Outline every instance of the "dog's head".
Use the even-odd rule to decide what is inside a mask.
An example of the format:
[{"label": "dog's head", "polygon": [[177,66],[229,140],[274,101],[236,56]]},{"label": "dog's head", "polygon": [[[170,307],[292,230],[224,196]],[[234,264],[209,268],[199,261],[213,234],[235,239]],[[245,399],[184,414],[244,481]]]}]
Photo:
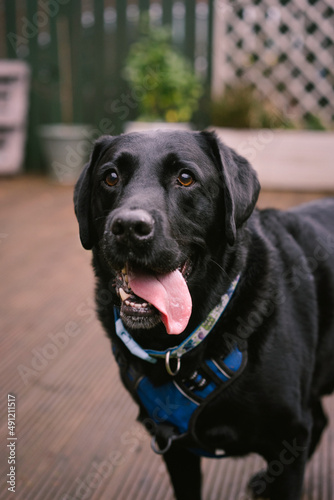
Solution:
[{"label": "dog's head", "polygon": [[75,209],[79,224],[81,242],[85,249],[93,249],[105,272],[115,276],[115,301],[121,308],[121,318],[128,329],[150,329],[163,323],[168,333],[178,334],[185,330],[193,310],[206,288],[204,281],[208,279],[210,263],[214,263],[211,274],[213,280],[223,264],[222,256],[234,246],[238,238],[238,232],[253,211],[259,192],[259,185],[255,172],[246,160],[218,140],[213,132],[184,132],[157,131],[146,133],[135,133],[113,137],[107,136],[100,138],[96,143],[89,163],[82,173],[75,188]]}]

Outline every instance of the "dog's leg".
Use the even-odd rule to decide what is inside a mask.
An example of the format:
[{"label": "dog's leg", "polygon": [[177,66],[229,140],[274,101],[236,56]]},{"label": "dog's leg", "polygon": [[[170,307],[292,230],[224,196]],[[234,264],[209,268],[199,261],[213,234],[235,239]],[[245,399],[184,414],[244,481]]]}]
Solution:
[{"label": "dog's leg", "polygon": [[[278,477],[282,467],[279,463],[279,460],[273,460],[269,465],[268,469],[260,472],[254,476],[253,476],[248,485],[249,488],[254,499],[283,500],[299,500],[301,497],[305,466],[306,460],[299,459],[297,464],[292,467],[287,465]],[[273,473],[274,473],[277,477],[274,477]]]},{"label": "dog's leg", "polygon": [[163,455],[172,483],[176,499],[179,500],[201,500],[201,480],[200,457],[183,448],[175,446],[172,446],[170,450]]},{"label": "dog's leg", "polygon": [[252,476],[248,484],[248,489],[253,499],[270,499],[270,485],[267,480],[267,470],[262,470]]},{"label": "dog's leg", "polygon": [[263,498],[273,500],[297,500],[301,499],[303,481],[306,462],[308,457],[310,435],[308,432],[306,437],[304,433],[304,438],[300,435],[283,441],[281,449],[265,459],[267,459],[268,467],[266,471],[262,471],[254,476],[251,480],[248,485],[254,498]]}]

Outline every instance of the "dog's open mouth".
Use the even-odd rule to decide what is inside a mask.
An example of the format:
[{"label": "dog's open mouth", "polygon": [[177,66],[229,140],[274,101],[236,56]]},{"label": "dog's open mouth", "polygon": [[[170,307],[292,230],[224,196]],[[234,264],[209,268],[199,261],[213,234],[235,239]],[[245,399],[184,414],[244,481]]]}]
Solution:
[{"label": "dog's open mouth", "polygon": [[168,334],[179,334],[184,331],[188,323],[192,309],[192,302],[186,280],[190,272],[190,265],[188,261],[182,266],[174,271],[163,273],[159,273],[148,270],[139,269],[127,264],[117,276],[116,281],[116,290],[121,300],[121,317],[126,326],[133,328],[143,328],[148,329],[158,325],[161,320],[164,324]]}]

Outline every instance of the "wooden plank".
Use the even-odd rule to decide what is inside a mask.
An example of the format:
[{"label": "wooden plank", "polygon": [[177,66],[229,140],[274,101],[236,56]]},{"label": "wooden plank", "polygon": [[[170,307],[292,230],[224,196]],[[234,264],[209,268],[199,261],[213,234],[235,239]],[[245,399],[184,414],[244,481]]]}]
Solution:
[{"label": "wooden plank", "polygon": [[50,117],[49,120],[52,123],[61,123],[61,112],[60,89],[60,77],[58,59],[58,43],[57,24],[57,20],[59,15],[59,11],[53,15],[50,15],[49,20],[49,24],[50,44],[48,58],[49,66],[51,69],[51,94],[49,102]]},{"label": "wooden plank", "polygon": [[0,31],[3,35],[4,36],[0,36],[0,58],[3,59],[7,58],[7,47],[8,39],[7,37],[8,33],[6,28],[5,11],[5,2],[1,2],[3,3],[0,3]]},{"label": "wooden plank", "polygon": [[105,71],[106,67],[105,60],[105,44],[104,21],[104,3],[99,0],[94,0],[94,13],[95,23],[94,28],[95,32],[94,37],[95,51],[94,49],[95,72],[95,77],[96,103],[94,116],[96,124],[104,117],[104,112],[105,94],[104,90],[106,85],[105,78]]},{"label": "wooden plank", "polygon": [[172,24],[172,14],[173,4],[173,0],[162,0],[163,15],[162,17],[163,25],[171,26]]},{"label": "wooden plank", "polygon": [[70,40],[70,28],[68,15],[60,15],[57,19],[58,54],[59,78],[59,87],[61,106],[61,123],[73,123],[73,91],[72,68],[72,54]]},{"label": "wooden plank", "polygon": [[82,3],[76,0],[69,3],[70,13],[69,11],[71,32],[72,73],[73,91],[73,121],[76,123],[83,123],[83,97],[84,93],[83,82],[83,59],[87,56],[82,49],[83,39],[81,19],[82,9]]},{"label": "wooden plank", "polygon": [[192,66],[194,66],[195,52],[195,37],[196,15],[196,1],[192,0],[185,0],[185,6],[186,10],[185,17],[185,29],[184,52],[186,56],[189,60]]},{"label": "wooden plank", "polygon": [[213,42],[214,32],[213,28],[214,22],[214,14],[215,4],[214,0],[208,0],[208,29],[207,52],[207,94],[210,99],[211,93],[213,73]]},{"label": "wooden plank", "polygon": [[121,70],[127,50],[127,29],[126,6],[126,2],[120,0],[116,0],[117,16],[117,28],[116,26],[118,44],[117,49],[117,64],[119,72]]},{"label": "wooden plank", "polygon": [[[117,103],[120,97],[119,74],[119,67],[118,52],[112,48],[118,47],[117,24],[117,10],[113,6],[109,12],[109,20],[105,34],[105,42],[107,50],[105,56],[105,71],[104,75],[105,83],[105,103],[104,116],[106,120],[94,125],[99,127],[100,131],[100,135],[108,133],[109,134],[115,134],[117,129],[118,121],[118,113],[114,112],[114,105],[117,110]],[[120,126],[118,132],[122,131]],[[130,36],[135,36],[132,32]],[[105,122],[106,126],[102,126]]]},{"label": "wooden plank", "polygon": [[31,77],[30,96],[29,109],[27,149],[26,166],[26,171],[40,171],[41,167],[41,152],[39,146],[39,140],[37,134],[37,126],[40,124],[39,119],[39,109],[40,103],[38,91],[39,52],[38,41],[38,36],[39,32],[38,25],[34,22],[36,13],[38,12],[38,0],[26,0],[26,14],[28,22],[34,27],[29,29],[31,30],[31,36],[28,37],[28,55],[27,60],[30,65],[31,71]]},{"label": "wooden plank", "polygon": [[5,0],[4,4],[5,10],[5,29],[7,52],[7,58],[12,59],[17,57],[16,51],[17,43],[17,39],[18,33],[17,35],[16,18],[16,0]]},{"label": "wooden plank", "polygon": [[[115,85],[114,102],[121,103],[119,100],[124,91],[125,84],[122,78],[122,70],[125,62],[129,47],[128,42],[128,26],[126,13],[127,3],[121,0],[116,0],[117,17],[116,28],[116,39],[117,49],[115,57],[116,66],[114,76],[114,87]],[[124,121],[119,113],[114,113],[112,117],[116,132],[122,132],[124,128]]]},{"label": "wooden plank", "polygon": [[138,4],[139,6],[140,12],[142,13],[149,10],[150,6],[150,0],[139,0]]}]

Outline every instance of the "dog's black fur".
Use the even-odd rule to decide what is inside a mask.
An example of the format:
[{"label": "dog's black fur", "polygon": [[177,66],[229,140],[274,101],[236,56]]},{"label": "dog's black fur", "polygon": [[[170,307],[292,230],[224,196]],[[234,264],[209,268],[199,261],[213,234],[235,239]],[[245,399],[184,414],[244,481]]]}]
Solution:
[{"label": "dog's black fur", "polygon": [[[259,473],[249,484],[255,497],[268,497],[272,500],[298,500],[301,495],[305,464],[315,449],[327,421],[321,405],[321,397],[334,391],[334,199],[313,202],[287,211],[254,209],[260,188],[255,172],[246,160],[222,143],[211,132],[157,132],[103,137],[96,142],[91,158],[75,187],[75,206],[83,247],[93,250],[93,263],[97,278],[96,297],[99,317],[112,341],[137,367],[158,385],[168,378],[163,361],[153,365],[135,358],[118,339],[114,330],[113,303],[119,305],[120,301],[113,284],[117,274],[127,261],[140,268],[163,272],[175,270],[186,261],[192,263],[187,281],[194,309],[186,330],[178,336],[168,334],[160,321],[155,327],[144,321],[141,328],[123,318],[134,339],[144,347],[162,350],[180,343],[208,315],[237,274],[241,273],[241,280],[223,316],[207,340],[182,358],[181,369],[186,375],[198,360],[213,353],[228,352],[232,342],[248,342],[248,362],[243,374],[215,399],[197,421],[197,431],[203,443],[223,449],[231,456],[240,456],[253,452],[263,455],[268,464],[268,471]],[[200,499],[200,458],[176,443],[164,456],[177,499]],[[121,237],[114,223],[139,210],[148,221],[138,238],[130,234]],[[179,177],[182,172],[192,179],[189,186],[182,185]],[[115,186],[106,185],[106,176],[112,170]]]}]

